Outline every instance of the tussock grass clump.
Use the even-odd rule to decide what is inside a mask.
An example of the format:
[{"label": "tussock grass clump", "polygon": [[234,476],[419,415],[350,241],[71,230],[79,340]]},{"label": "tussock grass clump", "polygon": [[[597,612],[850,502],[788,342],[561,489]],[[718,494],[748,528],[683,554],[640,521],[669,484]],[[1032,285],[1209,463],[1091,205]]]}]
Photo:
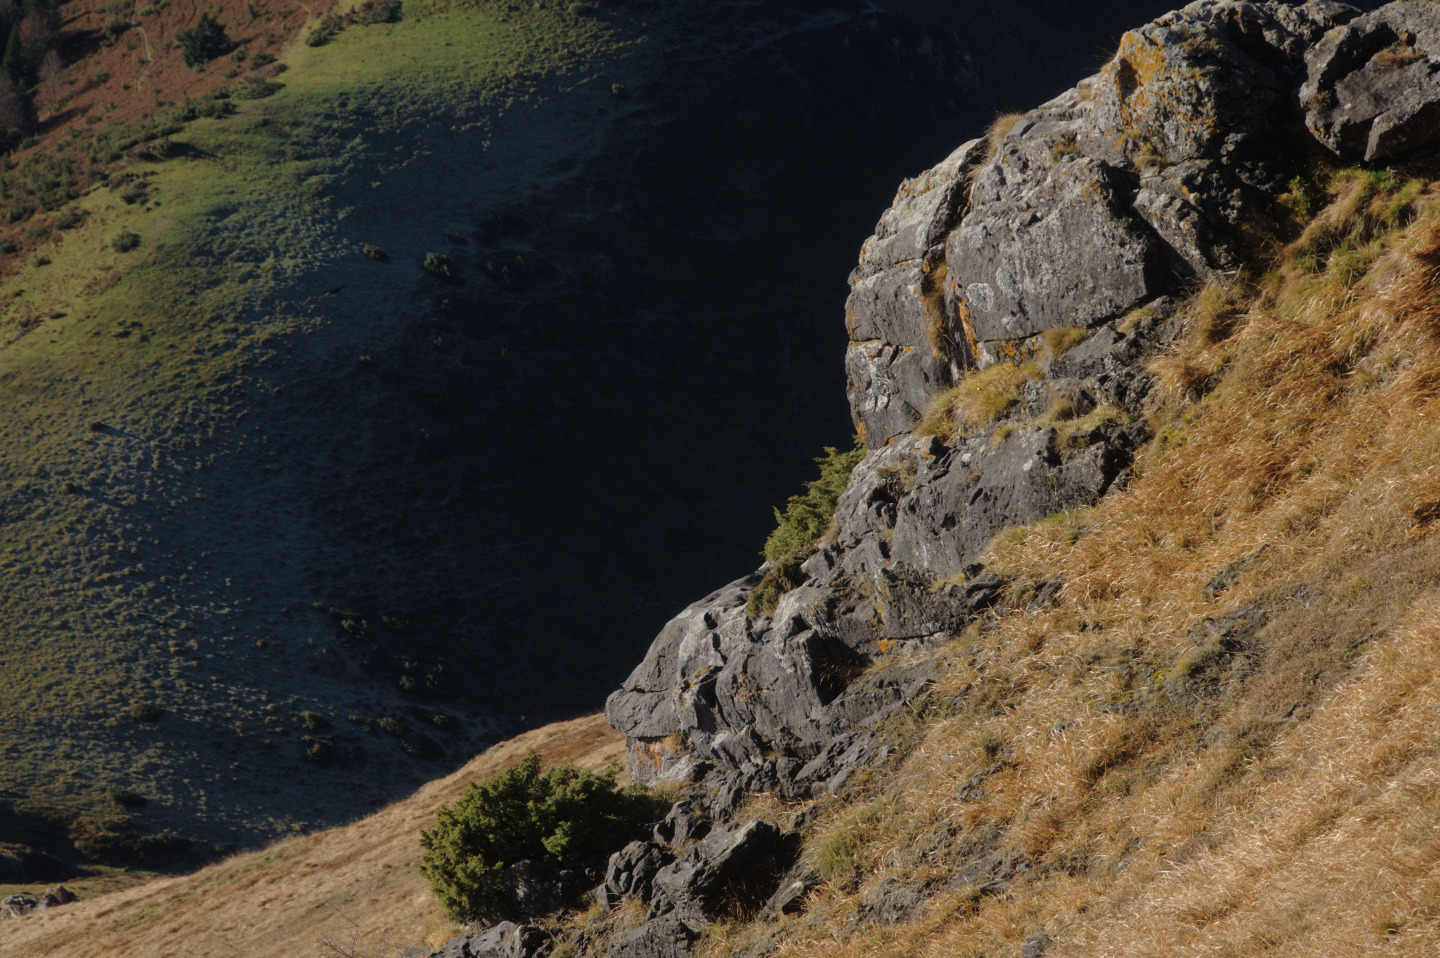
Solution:
[{"label": "tussock grass clump", "polygon": [[996,117],[988,128],[985,136],[987,158],[993,158],[998,152],[1005,138],[1026,116],[1022,113],[1006,113]]},{"label": "tussock grass clump", "polygon": [[1025,382],[1038,376],[1034,366],[999,363],[968,375],[960,384],[937,395],[930,405],[915,431],[920,434],[952,439],[959,433],[969,429],[977,429],[994,423],[1020,399]]},{"label": "tussock grass clump", "polygon": [[1047,361],[1057,358],[1086,340],[1093,331],[1084,327],[1053,327],[1042,334]]},{"label": "tussock grass clump", "polygon": [[1285,252],[1288,267],[1311,273],[1327,270],[1333,278],[1348,288],[1360,279],[1383,250],[1395,231],[1410,222],[1424,186],[1424,181],[1413,178],[1400,183],[1389,172],[1346,168],[1335,174],[1328,185],[1329,205],[1307,225],[1303,233]]},{"label": "tussock grass clump", "polygon": [[921,301],[927,317],[926,338],[933,355],[938,359],[957,363],[963,359],[962,348],[953,333],[945,310],[944,295],[944,283],[949,268],[942,262],[926,272],[921,282]]}]

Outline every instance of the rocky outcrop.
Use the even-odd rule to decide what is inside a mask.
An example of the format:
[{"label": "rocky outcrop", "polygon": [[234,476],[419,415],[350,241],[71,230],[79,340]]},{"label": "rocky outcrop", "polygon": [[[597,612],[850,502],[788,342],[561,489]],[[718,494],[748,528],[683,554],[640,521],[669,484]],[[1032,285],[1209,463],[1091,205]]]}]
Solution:
[{"label": "rocky outcrop", "polygon": [[1429,60],[1412,51],[1373,60],[1385,37],[1414,37],[1414,50],[1424,50],[1433,13],[1397,4],[1357,21],[1359,10],[1325,0],[1303,4],[1196,2],[1125,35],[1118,54],[1099,74],[1021,118],[994,142],[973,141],[903,187],[864,245],[847,306],[849,398],[856,426],[872,447],[910,431],[935,396],[975,368],[1036,353],[1046,329],[1104,325],[1159,296],[1238,267],[1238,238],[1247,220],[1262,213],[1314,144],[1303,124],[1307,121],[1337,153],[1359,159],[1350,143],[1374,126],[1392,153],[1421,145],[1421,130],[1432,131]]},{"label": "rocky outcrop", "polygon": [[511,922],[503,922],[483,930],[451,939],[440,951],[432,954],[429,958],[542,958],[550,952],[552,945],[550,936],[535,926],[518,924]]},{"label": "rocky outcrop", "polygon": [[1440,141],[1440,20],[1431,3],[1393,3],[1329,32],[1305,54],[1307,77],[1300,93],[1308,129],[1329,148],[1346,160],[1374,162],[1400,156]]},{"label": "rocky outcrop", "polygon": [[[849,770],[873,753],[869,732],[930,684],[934,668],[916,657],[941,644],[994,602],[1005,584],[972,565],[1000,529],[1094,501],[1122,477],[1144,429],[1122,424],[1123,416],[1063,435],[1053,424],[1033,424],[1029,406],[1019,401],[1002,433],[983,430],[951,440],[907,435],[871,452],[855,470],[838,507],[831,535],[798,567],[799,581],[768,614],[750,619],[746,603],[772,567],[767,565],[690,606],[664,627],[642,663],[607,703],[607,720],[631,740],[632,773],[638,781],[696,782],[707,795],[711,814],[723,820],[746,790],[778,789],[789,797],[828,793],[843,785]],[[1149,383],[1137,364],[1173,333],[1176,324],[1152,317],[1124,334],[1109,326],[1051,367],[1084,403],[1137,409]]]},{"label": "rocky outcrop", "polygon": [[[1327,0],[1297,5],[1205,0],[1131,32],[1101,72],[983,141],[971,141],[901,189],[861,251],[846,309],[851,414],[869,449],[840,498],[832,526],[810,550],[740,578],[687,608],[666,625],[630,677],[606,702],[607,721],[628,736],[634,779],[682,785],[691,798],[651,835],[614,855],[599,895],[607,908],[630,896],[648,902],[650,923],[617,946],[616,954],[684,953],[691,932],[723,909],[715,888],[763,887],[753,905],[769,919],[798,909],[817,878],[805,861],[786,864],[785,833],[771,824],[735,820],[745,794],[764,790],[795,802],[845,791],[858,770],[875,773],[894,752],[884,722],[937,679],[933,651],[997,605],[1032,608],[1054,596],[1064,583],[1007,584],[979,562],[998,531],[1093,502],[1124,483],[1135,452],[1150,439],[1143,417],[1152,381],[1145,364],[1183,330],[1187,295],[1201,282],[1220,282],[1243,261],[1247,234],[1272,215],[1273,199],[1322,147],[1349,161],[1406,156],[1440,141],[1440,59],[1440,6],[1398,2],[1370,14]],[[1205,708],[1262,618],[1248,610],[1212,621],[1195,637],[1198,665],[1168,694]],[[1023,385],[1001,398],[999,421],[968,429],[933,413],[915,428],[937,395],[1002,361],[1016,363]],[[934,889],[882,883],[860,908],[865,921],[900,921]],[[957,881],[1002,888],[1026,863],[979,854]],[[999,764],[974,777],[957,798],[975,798]],[[1050,942],[1042,933],[1026,941],[1026,953],[1041,954]],[[1230,568],[1206,587],[1219,595],[1235,576]],[[770,609],[751,600],[784,591]]]}]

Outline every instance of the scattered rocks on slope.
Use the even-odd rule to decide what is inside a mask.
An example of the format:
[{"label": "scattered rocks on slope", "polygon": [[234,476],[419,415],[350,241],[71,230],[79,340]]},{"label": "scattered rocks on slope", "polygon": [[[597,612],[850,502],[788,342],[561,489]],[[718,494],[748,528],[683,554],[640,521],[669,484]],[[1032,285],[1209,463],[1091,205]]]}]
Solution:
[{"label": "scattered rocks on slope", "polygon": [[428,958],[542,958],[551,951],[552,943],[551,936],[535,926],[519,924],[512,922],[502,922],[483,930],[453,938],[439,951],[431,954]]},{"label": "scattered rocks on slope", "polygon": [[0,900],[0,919],[22,917],[33,912],[61,906],[78,900],[77,896],[62,885],[52,885],[39,897],[17,894],[7,896]]},{"label": "scattered rocks on slope", "polygon": [[698,933],[676,917],[668,916],[648,922],[625,935],[608,953],[609,958],[684,958],[690,954],[694,943],[699,937]]}]

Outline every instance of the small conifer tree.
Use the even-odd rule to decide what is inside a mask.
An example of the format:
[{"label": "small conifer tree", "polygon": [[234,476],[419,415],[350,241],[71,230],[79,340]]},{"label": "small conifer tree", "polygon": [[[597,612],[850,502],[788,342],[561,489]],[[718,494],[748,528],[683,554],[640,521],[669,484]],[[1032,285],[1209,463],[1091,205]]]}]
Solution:
[{"label": "small conifer tree", "polygon": [[555,865],[571,864],[622,843],[637,823],[658,816],[662,804],[657,798],[637,789],[620,789],[617,785],[618,765],[598,775],[567,764],[541,771],[540,755],[532,751],[517,765],[489,779],[469,785],[457,804],[438,810],[435,828],[422,831],[420,872],[428,879],[447,915],[458,922],[505,917],[503,869],[523,859]]},{"label": "small conifer tree", "polygon": [[213,17],[207,13],[202,16],[196,26],[181,32],[179,36],[183,49],[183,58],[186,65],[193,69],[200,70],[210,61],[227,51],[231,47],[231,42],[223,26]]}]

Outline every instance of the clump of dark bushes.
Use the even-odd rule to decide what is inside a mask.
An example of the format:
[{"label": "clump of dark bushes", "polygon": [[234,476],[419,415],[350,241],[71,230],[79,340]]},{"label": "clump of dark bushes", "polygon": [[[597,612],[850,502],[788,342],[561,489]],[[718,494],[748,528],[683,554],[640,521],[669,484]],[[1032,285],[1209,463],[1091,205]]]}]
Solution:
[{"label": "clump of dark bushes", "polygon": [[563,867],[622,844],[637,824],[660,817],[664,802],[640,787],[622,789],[617,786],[618,764],[597,775],[565,764],[542,771],[539,754],[532,752],[517,765],[486,780],[469,785],[458,802],[437,812],[436,825],[421,833],[422,859],[419,866],[449,917],[461,922],[504,917],[505,901],[502,875],[507,866],[525,860]]}]

